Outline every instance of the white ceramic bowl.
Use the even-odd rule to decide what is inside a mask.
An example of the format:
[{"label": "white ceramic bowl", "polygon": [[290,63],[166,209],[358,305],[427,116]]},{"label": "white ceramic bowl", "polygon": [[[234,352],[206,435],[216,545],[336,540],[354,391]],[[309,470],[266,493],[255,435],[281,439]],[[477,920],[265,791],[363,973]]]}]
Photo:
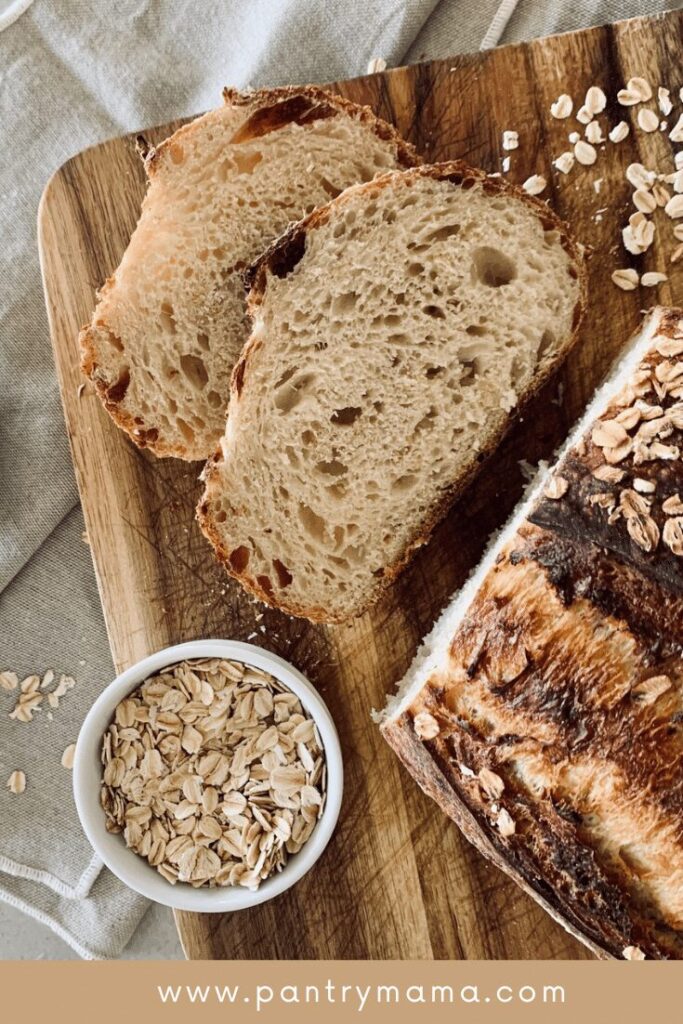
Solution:
[{"label": "white ceramic bowl", "polygon": [[[225,912],[244,909],[272,899],[299,881],[321,856],[334,830],[340,810],[343,788],[343,766],[338,736],[330,713],[319,695],[303,675],[281,658],[261,648],[247,643],[219,639],[188,642],[164,649],[142,660],[117,677],[96,700],[83,723],[77,742],[73,779],[76,806],[84,830],[93,848],[110,870],[132,889],[157,902],[177,909],[201,912]],[[100,757],[102,738],[119,702],[147,678],[167,666],[183,660],[214,657],[236,660],[268,672],[299,697],[305,709],[316,722],[324,748],[327,770],[327,797],[324,811],[311,836],[302,849],[289,859],[282,871],[267,878],[254,893],[243,887],[194,888],[182,882],[172,885],[140,856],[127,848],[121,836],[106,832],[104,813],[99,803],[102,772]]]}]

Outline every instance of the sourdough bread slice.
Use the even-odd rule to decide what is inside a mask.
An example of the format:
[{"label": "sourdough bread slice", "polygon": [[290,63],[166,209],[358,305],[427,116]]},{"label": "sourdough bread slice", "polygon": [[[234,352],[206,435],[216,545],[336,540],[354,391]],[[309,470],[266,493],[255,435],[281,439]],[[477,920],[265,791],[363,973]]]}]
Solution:
[{"label": "sourdough bread slice", "polygon": [[228,570],[260,598],[294,614],[320,621],[341,621],[362,611],[400,571],[504,432],[514,412],[540,386],[574,343],[585,300],[582,254],[554,213],[516,187],[457,162],[390,174],[350,190],[290,230],[263,256],[251,273],[252,334],[233,374],[231,403],[225,436],[205,471],[206,490],[199,506],[199,522]]},{"label": "sourdough bread slice", "polygon": [[481,565],[436,623],[383,716],[382,733],[423,789],[454,819],[468,839],[598,955],[631,958],[683,958],[683,417],[683,310],[653,310],[623,359],[568,440],[555,470],[544,473],[489,549]]},{"label": "sourdough bread slice", "polygon": [[148,446],[158,455],[200,460],[212,453],[224,429],[231,371],[248,335],[243,280],[244,270],[282,230],[353,183],[364,181],[393,168],[414,166],[418,161],[413,149],[369,110],[314,87],[295,87],[242,94],[225,89],[223,107],[191,122],[146,155],[149,184],[140,219],[119,267],[100,291],[92,322],[81,333],[83,371],[92,379],[109,413],[140,447]]}]

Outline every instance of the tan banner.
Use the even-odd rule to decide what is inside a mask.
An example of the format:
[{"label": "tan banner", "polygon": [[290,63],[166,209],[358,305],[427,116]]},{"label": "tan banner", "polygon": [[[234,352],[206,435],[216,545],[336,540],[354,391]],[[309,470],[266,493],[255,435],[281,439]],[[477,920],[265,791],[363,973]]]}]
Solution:
[{"label": "tan banner", "polygon": [[97,1024],[203,1022],[224,1021],[333,1024],[339,1021],[351,1021],[437,1024],[458,1021],[560,1024],[619,1020],[620,1024],[641,1023],[659,1017],[677,1019],[683,975],[680,963],[519,961],[513,962],[316,961],[128,962],[102,963],[46,962],[0,962],[0,985],[3,992],[0,1019],[7,1024],[95,1020]]}]

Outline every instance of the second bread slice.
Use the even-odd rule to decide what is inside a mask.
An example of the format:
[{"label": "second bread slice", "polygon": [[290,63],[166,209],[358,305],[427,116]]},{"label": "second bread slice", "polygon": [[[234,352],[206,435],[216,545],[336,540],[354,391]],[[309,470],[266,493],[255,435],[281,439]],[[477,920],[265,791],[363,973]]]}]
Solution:
[{"label": "second bread slice", "polygon": [[205,471],[206,489],[199,508],[200,523],[229,572],[259,597],[291,613],[322,621],[341,621],[362,611],[399,572],[470,478],[480,459],[497,445],[516,407],[538,389],[573,344],[586,299],[582,253],[553,212],[517,188],[457,162],[391,174],[351,189],[289,231],[254,267],[249,301],[253,322],[252,335],[235,369],[226,434]]},{"label": "second bread slice", "polygon": [[111,416],[139,447],[148,447],[158,456],[174,456],[189,460],[205,459],[214,449],[224,429],[231,371],[248,336],[243,279],[244,270],[290,224],[350,186],[397,167],[409,167],[419,162],[413,149],[370,111],[311,85],[243,93],[227,89],[224,106],[185,125],[146,156],[148,188],[137,227],[118,268],[101,289],[91,323],[81,331],[82,365]]}]

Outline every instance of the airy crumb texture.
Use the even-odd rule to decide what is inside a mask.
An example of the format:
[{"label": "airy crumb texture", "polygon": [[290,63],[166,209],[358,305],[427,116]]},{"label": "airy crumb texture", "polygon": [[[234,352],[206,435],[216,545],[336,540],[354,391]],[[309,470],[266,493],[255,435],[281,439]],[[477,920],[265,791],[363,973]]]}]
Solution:
[{"label": "airy crumb texture", "polygon": [[146,157],[149,185],[140,220],[118,269],[102,288],[92,322],[81,333],[84,373],[92,379],[108,411],[140,447],[149,447],[158,455],[174,455],[188,460],[205,458],[214,448],[224,429],[231,370],[248,335],[243,282],[244,269],[289,225],[350,186],[393,168],[414,166],[418,161],[413,149],[369,110],[310,86],[242,94],[226,89],[224,106],[182,128]]},{"label": "airy crumb texture", "polygon": [[200,659],[171,666],[149,679],[119,704],[102,743],[103,782],[100,796],[108,832],[121,833],[128,847],[148,861],[169,883],[186,882],[194,887],[239,885],[254,890],[305,845],[325,807],[326,773],[323,748],[315,723],[306,713],[298,698],[270,675],[243,663],[217,659]]},{"label": "airy crumb texture", "polygon": [[290,612],[325,621],[340,621],[365,609],[423,542],[485,454],[497,444],[516,407],[545,379],[573,342],[584,302],[582,258],[560,221],[540,202],[523,191],[457,162],[390,175],[353,189],[291,231],[256,267],[250,300],[254,321],[252,337],[236,368],[226,435],[205,472],[206,489],[199,508],[200,523],[229,571],[263,599]]}]

